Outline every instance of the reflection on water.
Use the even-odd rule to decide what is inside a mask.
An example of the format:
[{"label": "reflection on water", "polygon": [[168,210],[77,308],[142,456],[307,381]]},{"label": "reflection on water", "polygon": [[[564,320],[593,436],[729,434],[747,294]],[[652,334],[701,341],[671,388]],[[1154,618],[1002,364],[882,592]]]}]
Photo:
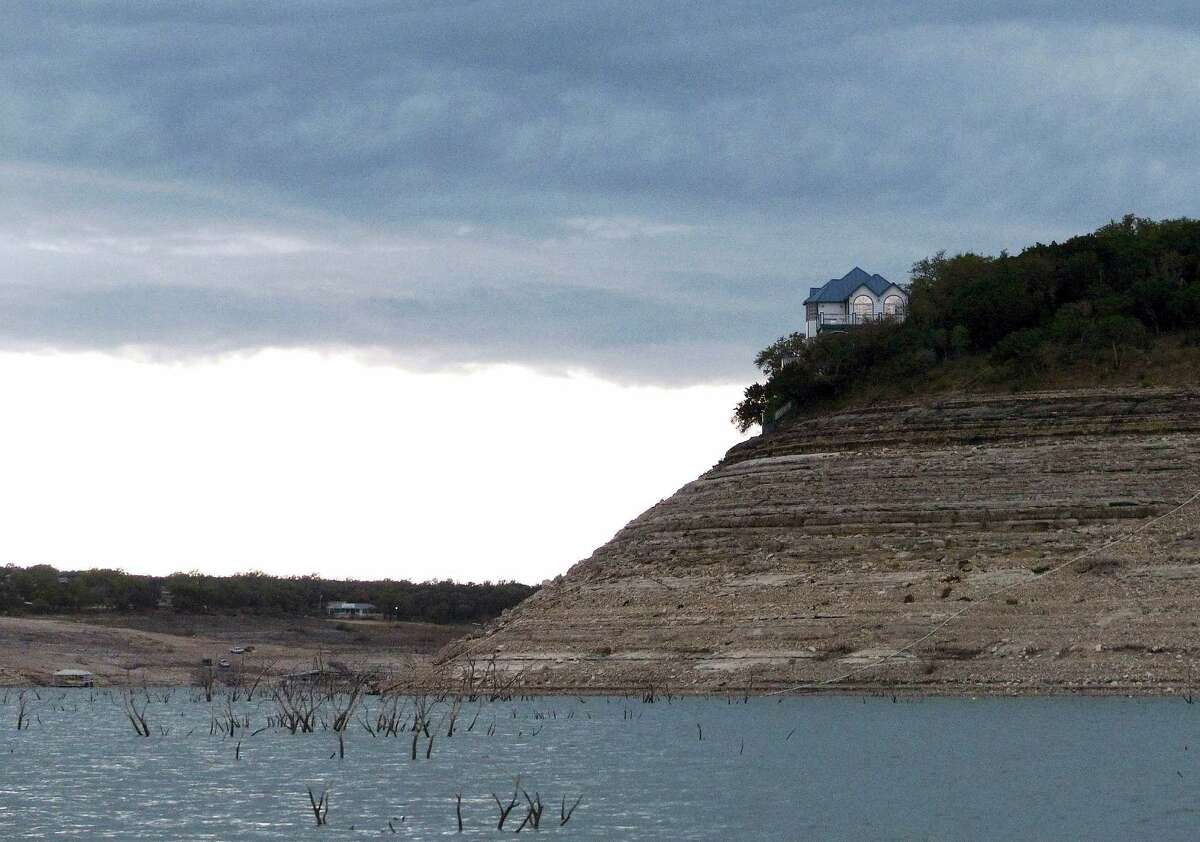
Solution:
[{"label": "reflection on water", "polygon": [[[232,737],[209,732],[226,711],[178,689],[151,700],[146,714],[152,736],[137,737],[114,695],[100,690],[43,690],[30,704],[30,727],[16,731],[16,691],[0,691],[0,838],[162,839],[425,838],[457,834],[456,795],[461,793],[464,837],[498,836],[496,794],[507,805],[517,776],[523,789],[546,805],[538,832],[566,839],[1025,839],[1194,838],[1200,829],[1200,706],[1172,700],[1075,699],[902,700],[850,697],[787,699],[686,699],[644,704],[638,698],[556,698],[464,705],[453,736],[446,738],[445,707],[432,714],[433,751],[422,734],[414,761],[411,734],[372,736],[358,721],[346,732],[342,759],[336,734],[323,730],[307,734],[263,728],[274,707],[258,700],[233,705],[251,724]],[[327,828],[316,829],[306,790],[331,793]],[[511,833],[527,814],[523,795],[504,828]],[[357,719],[373,725],[380,701],[372,698]],[[583,796],[569,824],[559,828],[560,811]]]}]

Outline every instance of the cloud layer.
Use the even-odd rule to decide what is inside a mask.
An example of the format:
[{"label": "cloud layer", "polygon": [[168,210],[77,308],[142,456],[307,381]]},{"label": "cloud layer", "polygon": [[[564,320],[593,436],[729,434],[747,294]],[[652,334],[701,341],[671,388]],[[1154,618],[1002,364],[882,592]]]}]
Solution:
[{"label": "cloud layer", "polygon": [[940,248],[998,250],[1083,231],[1130,211],[1153,216],[1195,215],[1200,175],[1194,164],[1200,132],[1200,20],[1194,4],[1158,4],[1154,12],[1090,3],[898,3],[588,3],[174,4],[4,5],[0,12],[0,345],[147,349],[163,354],[196,353],[274,345],[364,347],[432,364],[508,361],[591,368],[610,376],[690,382],[743,376],[755,348],[799,324],[806,288],[857,265],[901,279],[912,261]]}]

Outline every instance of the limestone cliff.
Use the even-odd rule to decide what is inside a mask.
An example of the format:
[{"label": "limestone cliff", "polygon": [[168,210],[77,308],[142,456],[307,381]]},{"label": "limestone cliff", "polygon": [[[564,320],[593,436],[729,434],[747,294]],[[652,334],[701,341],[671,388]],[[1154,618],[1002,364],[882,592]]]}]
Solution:
[{"label": "limestone cliff", "polygon": [[[1200,683],[1200,638],[1200,502],[1156,523],[1133,539],[1050,574],[1046,570],[1169,511],[1200,489],[1200,391],[1124,390],[972,397],[837,412],[803,420],[734,447],[718,465],[627,525],[612,540],[482,634],[456,647],[447,657],[489,659],[521,673],[528,686],[565,689],[628,689],[653,685],[674,690],[769,689],[820,682],[897,649],[970,603],[968,612],[916,649],[836,685],[842,687],[908,687],[930,692],[1163,692]],[[992,598],[986,595],[1011,582],[1016,587]]]}]

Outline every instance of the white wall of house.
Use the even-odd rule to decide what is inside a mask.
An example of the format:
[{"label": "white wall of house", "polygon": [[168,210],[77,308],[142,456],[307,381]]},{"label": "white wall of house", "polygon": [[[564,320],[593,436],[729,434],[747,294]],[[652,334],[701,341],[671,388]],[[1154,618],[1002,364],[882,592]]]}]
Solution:
[{"label": "white wall of house", "polygon": [[806,337],[813,338],[817,336],[820,321],[822,317],[826,318],[835,317],[844,318],[847,312],[845,302],[835,302],[833,303],[820,303],[816,305],[817,314],[817,319],[806,321]]}]

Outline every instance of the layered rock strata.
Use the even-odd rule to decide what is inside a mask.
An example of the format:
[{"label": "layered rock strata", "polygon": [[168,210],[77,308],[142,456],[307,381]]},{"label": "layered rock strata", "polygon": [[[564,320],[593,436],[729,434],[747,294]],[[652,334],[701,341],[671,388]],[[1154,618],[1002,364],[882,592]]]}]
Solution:
[{"label": "layered rock strata", "polygon": [[[1200,391],[1125,390],[973,397],[843,411],[805,419],[734,447],[718,465],[627,525],[612,540],[487,630],[444,653],[454,663],[491,660],[530,688],[569,690],[768,691],[782,688],[913,689],[924,692],[1183,692],[1200,682],[1200,501],[1155,522],[1200,490]],[[913,649],[883,660],[966,607],[967,611]],[[1055,567],[1144,526],[1133,539],[1096,551],[1056,572]]]}]

